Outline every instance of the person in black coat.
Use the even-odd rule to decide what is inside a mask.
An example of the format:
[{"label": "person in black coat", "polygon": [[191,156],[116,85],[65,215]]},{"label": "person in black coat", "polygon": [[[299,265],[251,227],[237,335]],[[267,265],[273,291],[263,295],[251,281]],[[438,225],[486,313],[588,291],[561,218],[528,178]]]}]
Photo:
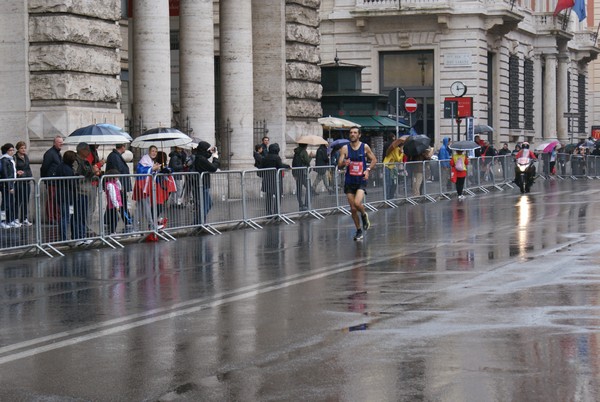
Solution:
[{"label": "person in black coat", "polygon": [[291,166],[283,163],[280,156],[279,157],[280,148],[277,143],[272,143],[269,147],[267,155],[264,158],[261,164],[261,169],[272,169],[262,173],[262,178],[263,178],[261,190],[266,194],[266,211],[267,215],[272,215],[277,213],[277,195],[282,193],[282,184],[280,179],[279,184],[279,193],[277,190],[277,171],[280,169],[290,169]]},{"label": "person in black coat", "polygon": [[[55,176],[57,167],[62,163],[61,150],[64,141],[61,136],[56,136],[53,142],[53,146],[44,153],[40,173],[42,178],[51,178]],[[47,193],[45,206],[47,220],[48,218],[49,223],[58,223],[59,217],[59,208],[56,202],[56,189],[54,181],[45,181]]]},{"label": "person in black coat", "polygon": [[173,173],[173,177],[175,181],[177,189],[176,190],[175,199],[171,201],[179,207],[183,207],[184,185],[184,177],[182,173],[186,170],[185,164],[187,156],[183,148],[179,147],[175,147],[174,151],[169,154],[169,167]]},{"label": "person in black coat", "polygon": [[313,194],[317,194],[317,188],[318,184],[322,181],[327,191],[331,194],[332,190],[330,183],[329,177],[331,176],[331,169],[326,169],[325,166],[330,166],[330,162],[329,157],[327,153],[327,145],[321,144],[317,150],[315,158],[315,163],[317,174],[316,178],[313,185]]},{"label": "person in black coat", "polygon": [[2,195],[2,208],[5,212],[5,221],[0,224],[2,228],[20,227],[20,224],[14,219],[16,218],[15,189],[16,169],[15,162],[13,158],[15,151],[14,145],[10,143],[6,143],[1,147],[0,166],[0,180],[1,178],[0,187]]},{"label": "person in black coat", "polygon": [[[31,226],[32,224],[29,219],[29,209],[31,189],[31,181],[27,180],[23,180],[15,182],[15,193],[16,215],[17,221],[26,226]],[[31,179],[33,176],[28,155],[27,154],[27,145],[23,140],[16,143],[16,152],[14,156],[16,171],[16,177],[19,179]]]},{"label": "person in black coat", "polygon": [[200,141],[195,149],[194,170],[200,174],[202,178],[202,182],[196,181],[194,196],[196,213],[195,218],[195,224],[205,223],[208,213],[212,206],[212,200],[210,194],[211,183],[210,180],[210,173],[216,172],[220,166],[217,149],[215,146],[211,146],[207,141]]},{"label": "person in black coat", "polygon": [[264,158],[262,145],[260,144],[256,144],[254,148],[253,157],[255,162],[253,166],[260,170],[261,163]]},{"label": "person in black coat", "polygon": [[[122,175],[131,175],[130,170],[122,155],[126,150],[126,144],[116,144],[114,149],[108,156],[106,160],[106,171],[114,169]],[[133,225],[133,219],[129,211],[127,193],[132,191],[131,179],[128,177],[120,177],[119,180],[121,183],[121,197],[123,205],[120,210],[122,221],[128,226]]]},{"label": "person in black coat", "polygon": [[56,201],[60,208],[59,230],[61,242],[68,240],[67,233],[68,228],[71,227],[71,237],[75,239],[73,228],[71,225],[70,207],[75,205],[77,180],[71,179],[75,174],[73,166],[77,156],[74,151],[65,151],[62,161],[55,169],[55,176],[58,179],[54,181],[56,189],[57,201]]}]

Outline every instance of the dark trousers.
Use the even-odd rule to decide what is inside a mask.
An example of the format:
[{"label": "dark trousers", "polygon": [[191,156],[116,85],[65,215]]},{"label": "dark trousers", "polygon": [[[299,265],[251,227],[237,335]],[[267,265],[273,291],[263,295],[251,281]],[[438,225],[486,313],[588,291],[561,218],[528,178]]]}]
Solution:
[{"label": "dark trousers", "polygon": [[14,191],[11,193],[10,188],[7,184],[2,184],[2,208],[5,212],[6,222],[9,223],[15,220],[15,202]]},{"label": "dark trousers", "polygon": [[75,238],[71,220],[70,209],[70,205],[68,201],[64,201],[60,203],[60,217],[59,221],[60,239],[61,241],[65,241],[68,239],[67,235],[70,226],[71,234],[72,238]]},{"label": "dark trousers", "polygon": [[466,177],[457,177],[456,180],[456,189],[457,193],[459,196],[462,195],[464,187]]},{"label": "dark trousers", "polygon": [[15,192],[16,214],[16,218],[20,219],[22,223],[26,219],[30,220],[28,214],[29,206],[29,202],[31,190],[31,186],[29,181],[19,181],[15,183]]},{"label": "dark trousers", "polygon": [[108,227],[108,233],[111,234],[116,232],[116,229],[118,221],[118,217],[120,212],[122,213],[122,208],[112,208],[108,207],[107,206],[105,215],[106,223]]},{"label": "dark trousers", "polygon": [[58,205],[56,195],[57,197],[56,184],[48,184],[46,187],[47,192],[46,205],[46,215],[47,219],[50,223],[54,223],[59,222],[60,214],[60,210]]},{"label": "dark trousers", "polygon": [[[296,194],[299,207],[300,208],[304,208],[308,207],[308,192],[306,178],[296,178]],[[303,204],[302,200],[304,198],[304,202]],[[303,197],[303,193],[304,193],[304,197]]]},{"label": "dark trousers", "polygon": [[75,199],[74,207],[73,226],[73,237],[77,239],[87,238],[86,229],[88,207],[88,196],[84,195],[78,194]]}]

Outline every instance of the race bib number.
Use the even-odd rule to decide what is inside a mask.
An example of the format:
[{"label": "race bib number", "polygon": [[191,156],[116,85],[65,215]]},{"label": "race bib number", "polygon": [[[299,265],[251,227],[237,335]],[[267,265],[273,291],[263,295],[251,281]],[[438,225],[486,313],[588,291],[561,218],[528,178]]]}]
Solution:
[{"label": "race bib number", "polygon": [[363,162],[359,162],[351,161],[348,167],[350,176],[363,176],[363,170],[364,166]]}]

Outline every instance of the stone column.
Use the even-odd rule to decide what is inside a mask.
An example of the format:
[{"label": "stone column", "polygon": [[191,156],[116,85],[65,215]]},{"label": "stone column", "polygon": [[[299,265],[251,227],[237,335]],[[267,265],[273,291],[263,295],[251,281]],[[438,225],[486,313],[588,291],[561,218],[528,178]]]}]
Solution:
[{"label": "stone column", "polygon": [[543,85],[542,70],[541,55],[536,53],[533,57],[533,79],[534,95],[533,99],[534,105],[534,131],[537,137],[541,137],[542,133],[543,122],[542,109],[543,111],[542,102],[543,97],[542,92]]},{"label": "stone column", "polygon": [[560,54],[558,60],[557,81],[556,102],[556,119],[558,140],[564,143],[568,142],[568,127],[567,120],[564,116],[564,113],[569,111],[568,108],[568,69],[569,57],[565,54]]},{"label": "stone column", "polygon": [[180,47],[179,51],[180,67],[180,106],[181,126],[186,129],[187,120],[194,133],[187,133],[213,144],[215,143],[215,96],[213,0],[180,0]]},{"label": "stone column", "polygon": [[[253,165],[252,147],[254,118],[253,107],[253,68],[252,13],[251,0],[221,0],[219,16],[220,30],[220,56],[221,108],[220,118],[222,122],[229,119],[232,130],[226,145],[221,138],[223,151],[228,152],[230,159],[229,169],[247,168]],[[226,159],[226,154],[220,156]]]},{"label": "stone column", "polygon": [[169,8],[168,1],[158,0],[133,0],[133,55],[132,59],[133,69],[133,117],[137,122],[140,116],[146,129],[163,126],[170,127],[172,119],[171,90]]},{"label": "stone column", "polygon": [[543,121],[545,133],[544,138],[553,138],[557,137],[556,118],[557,107],[556,103],[557,99],[556,80],[556,70],[557,62],[556,55],[552,54],[547,54],[545,57],[544,91],[543,105],[544,105]]},{"label": "stone column", "polygon": [[[252,0],[252,9],[254,26],[253,43],[254,101],[254,111],[255,119],[260,121],[265,120],[267,124],[271,143],[276,142],[281,146],[281,156],[285,155],[286,129],[286,51],[285,44],[286,22],[286,2],[278,0]],[[260,138],[253,138],[255,143],[260,143]]]}]

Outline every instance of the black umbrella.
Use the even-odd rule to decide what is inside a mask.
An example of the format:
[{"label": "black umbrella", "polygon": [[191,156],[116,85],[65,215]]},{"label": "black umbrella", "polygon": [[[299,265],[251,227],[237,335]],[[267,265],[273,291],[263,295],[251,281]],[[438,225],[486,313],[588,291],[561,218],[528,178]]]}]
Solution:
[{"label": "black umbrella", "polygon": [[483,124],[479,124],[474,126],[474,133],[477,134],[485,133],[494,131],[493,128],[488,125]]},{"label": "black umbrella", "polygon": [[453,150],[472,150],[480,148],[480,145],[476,143],[473,141],[464,140],[462,141],[453,142],[453,143],[449,145],[449,148]]},{"label": "black umbrella", "polygon": [[415,157],[422,154],[430,147],[431,141],[429,137],[425,135],[415,135],[407,137],[403,150],[406,155]]}]

